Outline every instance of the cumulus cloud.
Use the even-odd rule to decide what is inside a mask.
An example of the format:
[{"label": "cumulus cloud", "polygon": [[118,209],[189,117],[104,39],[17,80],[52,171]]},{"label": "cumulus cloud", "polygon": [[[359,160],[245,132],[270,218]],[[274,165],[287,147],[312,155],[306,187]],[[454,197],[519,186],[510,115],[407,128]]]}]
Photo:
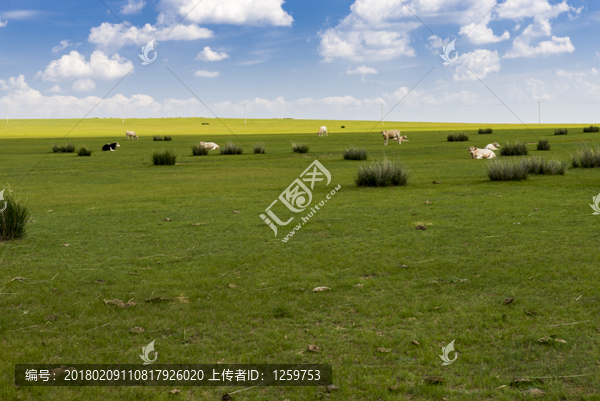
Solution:
[{"label": "cumulus cloud", "polygon": [[219,76],[221,74],[217,71],[213,71],[199,70],[194,73],[195,78],[196,77],[199,77],[214,78]]},{"label": "cumulus cloud", "polygon": [[0,27],[4,27],[8,24],[8,20],[2,21],[1,19],[0,22]]},{"label": "cumulus cloud", "polygon": [[560,38],[552,35],[551,40],[539,42],[538,44],[534,46],[530,45],[530,41],[524,37],[515,38],[512,49],[503,57],[507,58],[530,57],[553,55],[563,53],[571,53],[575,51],[575,49],[569,37]]},{"label": "cumulus cloud", "polygon": [[461,27],[459,34],[463,35],[467,35],[471,43],[478,44],[483,44],[494,43],[510,39],[510,33],[506,31],[500,36],[496,36],[491,28],[487,27],[492,17],[489,13],[482,21],[478,23],[474,23]]},{"label": "cumulus cloud", "polygon": [[124,14],[135,14],[141,12],[141,11],[145,5],[145,1],[144,0],[140,0],[136,2],[135,0],[128,0],[127,4],[121,9],[121,13]]},{"label": "cumulus cloud", "polygon": [[212,51],[210,47],[206,46],[207,47],[204,47],[203,51],[199,53],[195,59],[198,60],[209,62],[219,61],[228,58],[230,56],[223,52],[219,53],[214,51]]},{"label": "cumulus cloud", "polygon": [[96,50],[90,57],[90,62],[86,61],[85,56],[74,50],[67,55],[63,55],[60,59],[51,61],[43,72],[39,71],[36,77],[48,81],[54,81],[84,78],[93,78],[107,80],[118,78],[127,74],[133,67],[132,62],[122,57],[117,53],[110,58],[100,50]]},{"label": "cumulus cloud", "polygon": [[497,51],[492,52],[492,51],[484,49],[479,49],[469,53],[463,54],[458,58],[457,63],[459,64],[456,68],[453,78],[455,81],[468,80],[478,80],[471,72],[471,71],[480,79],[484,79],[489,74],[495,72],[499,72],[501,68],[499,55]]},{"label": "cumulus cloud", "polygon": [[53,47],[52,51],[53,53],[57,53],[63,50],[68,47],[73,46],[73,44],[68,40],[63,40],[59,43],[61,44],[54,47]]},{"label": "cumulus cloud", "polygon": [[347,74],[351,75],[354,74],[363,74],[361,75],[368,74],[376,74],[379,72],[375,69],[370,67],[364,66],[360,66],[353,70],[348,69]]},{"label": "cumulus cloud", "polygon": [[84,78],[86,79],[79,79],[75,81],[74,82],[72,86],[72,90],[80,92],[84,91],[88,91],[92,90],[96,88],[95,82],[88,78]]},{"label": "cumulus cloud", "polygon": [[59,85],[55,85],[49,90],[52,92],[57,92],[57,93],[62,91],[62,90]]}]

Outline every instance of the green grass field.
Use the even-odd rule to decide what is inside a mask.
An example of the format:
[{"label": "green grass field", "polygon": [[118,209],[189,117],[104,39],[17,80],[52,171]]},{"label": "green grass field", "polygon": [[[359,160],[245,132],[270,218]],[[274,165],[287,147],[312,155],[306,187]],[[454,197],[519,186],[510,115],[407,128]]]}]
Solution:
[{"label": "green grass field", "polygon": [[[569,169],[564,176],[531,176],[522,182],[491,182],[486,175],[487,160],[471,160],[468,147],[519,140],[528,143],[529,154],[568,160],[578,145],[599,143],[600,133],[583,133],[583,125],[540,126],[456,124],[385,123],[384,129],[400,128],[410,141],[383,146],[380,123],[349,121],[240,120],[178,119],[115,120],[89,119],[77,124],[77,120],[18,120],[0,123],[0,189],[9,187],[33,212],[25,238],[0,244],[0,400],[216,400],[240,387],[183,387],[178,395],[168,393],[174,387],[15,387],[15,363],[115,363],[140,364],[141,348],[156,338],[157,363],[332,363],[334,383],[340,389],[329,394],[321,387],[260,387],[233,394],[233,400],[530,400],[533,388],[543,391],[547,400],[600,400],[600,317],[599,221],[588,204],[600,191],[600,169]],[[322,200],[334,185],[342,188],[307,224],[285,243],[263,223],[259,216],[316,158],[332,173],[331,186],[315,188],[314,200]],[[355,144],[370,152],[367,162],[385,157],[399,161],[409,168],[408,186],[392,188],[358,188],[353,182],[362,161],[343,160],[343,150]],[[229,139],[244,147],[244,154],[192,156],[191,147],[201,140],[225,144]],[[179,155],[176,166],[153,166],[149,157],[157,149],[172,149]],[[94,150],[91,157],[79,157],[74,153],[53,154],[51,146],[68,142]],[[454,339],[458,360],[442,367],[441,349]],[[446,142],[446,135],[461,130],[471,138],[466,142]],[[307,154],[292,153],[290,141],[305,142],[311,147]],[[116,152],[100,152],[102,144],[117,141],[122,145]],[[549,139],[551,151],[536,152],[537,139]],[[114,299],[136,303],[129,309],[104,303]],[[252,154],[252,145],[259,142],[266,144],[266,154]],[[137,131],[140,141],[125,141],[124,130]],[[152,135],[172,135],[172,142],[152,142]],[[316,138],[318,126],[328,125],[329,137]],[[567,342],[541,343],[537,340],[550,335]],[[554,136],[554,128],[569,128],[569,135]],[[477,135],[477,128],[493,127],[493,134]],[[426,376],[444,379],[441,384],[427,384]],[[128,332],[137,325],[146,329],[142,335]],[[164,302],[145,302],[155,296],[172,299]],[[322,352],[308,352],[308,344],[318,345]],[[518,386],[512,384],[517,377],[531,380]],[[330,291],[313,293],[317,286],[331,287]]]}]

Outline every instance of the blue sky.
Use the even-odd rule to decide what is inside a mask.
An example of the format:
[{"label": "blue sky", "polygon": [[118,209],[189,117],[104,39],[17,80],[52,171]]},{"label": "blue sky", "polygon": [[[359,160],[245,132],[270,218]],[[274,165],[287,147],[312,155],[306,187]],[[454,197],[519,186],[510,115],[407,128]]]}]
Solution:
[{"label": "blue sky", "polygon": [[[65,0],[55,4],[45,1],[21,1],[0,5],[0,103],[8,105],[10,118],[120,117],[122,106],[126,117],[214,117],[243,117],[244,103],[249,118],[380,119],[382,106],[387,120],[418,121],[538,123],[538,100],[544,123],[597,123],[600,115],[600,47],[599,40],[600,6],[597,2],[574,0],[466,0],[230,0]],[[451,65],[442,65],[443,46],[454,40],[456,49],[449,58],[459,57]],[[153,39],[155,51],[148,55],[156,61],[142,66],[141,48]]]}]

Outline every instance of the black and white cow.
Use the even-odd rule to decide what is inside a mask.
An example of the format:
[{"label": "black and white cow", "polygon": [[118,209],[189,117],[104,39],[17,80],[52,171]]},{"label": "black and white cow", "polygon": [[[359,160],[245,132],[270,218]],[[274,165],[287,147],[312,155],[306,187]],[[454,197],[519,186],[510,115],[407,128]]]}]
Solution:
[{"label": "black and white cow", "polygon": [[117,143],[110,143],[102,146],[102,151],[115,151],[116,149],[117,148],[121,146]]}]

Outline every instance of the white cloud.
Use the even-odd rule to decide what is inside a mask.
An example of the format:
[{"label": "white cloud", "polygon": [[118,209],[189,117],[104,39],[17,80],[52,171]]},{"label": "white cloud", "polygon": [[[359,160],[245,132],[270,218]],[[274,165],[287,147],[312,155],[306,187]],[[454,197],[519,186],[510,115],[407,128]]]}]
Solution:
[{"label": "white cloud", "polygon": [[52,51],[53,53],[57,53],[66,48],[74,45],[68,40],[63,40],[59,43],[61,44],[54,47],[53,47]]},{"label": "white cloud", "polygon": [[2,21],[1,19],[0,22],[0,27],[4,27],[8,24],[8,20]]},{"label": "white cloud", "polygon": [[354,74],[363,74],[361,75],[368,74],[378,74],[377,70],[371,67],[364,66],[360,66],[353,70],[347,70],[347,74],[351,75]]},{"label": "white cloud", "polygon": [[196,77],[199,77],[214,78],[219,76],[221,74],[217,71],[213,71],[199,70],[194,73],[195,78]]},{"label": "white cloud", "polygon": [[499,72],[501,68],[500,63],[500,59],[497,51],[492,52],[491,50],[479,49],[472,52],[460,55],[457,61],[459,64],[456,68],[453,78],[455,81],[466,80],[477,80],[477,78],[472,75],[471,71],[480,79],[484,79],[489,74],[495,72]]},{"label": "white cloud", "polygon": [[215,52],[210,49],[211,48],[207,46],[205,47],[204,47],[203,51],[199,53],[195,59],[198,60],[209,62],[219,61],[225,59],[230,57],[226,54],[227,53],[221,52],[222,53]]},{"label": "white cloud", "polygon": [[494,43],[510,39],[510,34],[507,30],[500,36],[496,36],[491,28],[488,27],[489,22],[491,21],[492,15],[488,14],[483,20],[478,23],[472,23],[468,25],[461,27],[459,34],[463,35],[467,35],[471,43],[477,44],[481,44]]},{"label": "white cloud", "polygon": [[141,12],[141,11],[145,5],[145,1],[144,0],[140,0],[136,2],[135,0],[128,0],[126,5],[121,9],[121,13],[124,14],[135,14]]},{"label": "white cloud", "polygon": [[57,93],[62,91],[62,90],[59,85],[55,85],[49,90],[52,92],[57,92]]},{"label": "white cloud", "polygon": [[200,23],[266,26],[266,25],[281,26],[291,26],[294,18],[281,8],[285,0],[203,0],[199,7],[197,0],[162,0],[159,7],[162,11],[157,20],[161,23],[174,24],[184,16],[191,22]]},{"label": "white cloud", "polygon": [[552,35],[551,40],[539,42],[536,46],[531,46],[526,38],[522,37],[517,38],[514,40],[512,49],[503,57],[507,58],[528,57],[544,56],[564,53],[571,53],[575,51],[575,49],[569,37],[560,38]]},{"label": "white cloud", "polygon": [[34,18],[40,14],[40,12],[35,10],[14,10],[10,11],[0,12],[0,18],[12,19],[21,20]]},{"label": "white cloud", "polygon": [[92,80],[88,78],[84,79],[79,79],[73,82],[72,89],[74,91],[82,92],[80,91],[88,91],[92,90],[96,88],[95,82]]},{"label": "white cloud", "polygon": [[110,58],[101,51],[97,50],[91,55],[89,63],[85,60],[85,56],[74,50],[67,55],[63,55],[60,59],[51,61],[42,74],[41,70],[35,77],[48,81],[55,81],[82,78],[93,78],[107,80],[118,78],[127,74],[133,67],[132,62],[116,54]]}]

